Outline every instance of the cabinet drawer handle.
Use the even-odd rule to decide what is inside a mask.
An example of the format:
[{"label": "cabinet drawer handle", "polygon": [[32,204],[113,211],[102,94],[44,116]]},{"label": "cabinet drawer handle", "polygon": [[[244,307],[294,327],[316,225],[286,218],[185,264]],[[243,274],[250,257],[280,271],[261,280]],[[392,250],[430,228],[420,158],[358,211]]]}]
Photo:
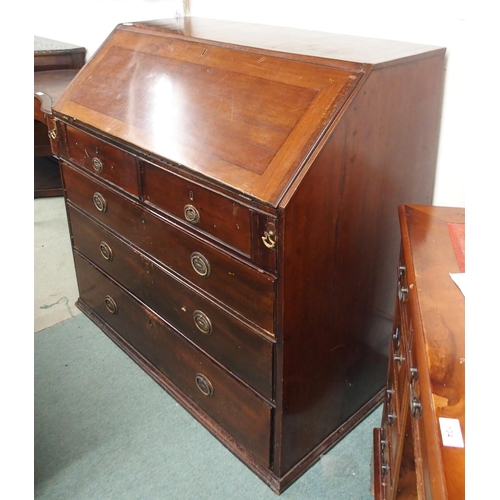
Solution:
[{"label": "cabinet drawer handle", "polygon": [[412,396],[410,406],[411,404],[411,411],[413,418],[417,418],[421,417],[422,413],[422,406],[421,401],[418,397]]},{"label": "cabinet drawer handle", "polygon": [[213,395],[214,391],[212,384],[206,376],[200,373],[196,373],[195,380],[198,388],[202,393],[204,395],[208,397],[210,397]]},{"label": "cabinet drawer handle", "polygon": [[112,314],[116,314],[118,312],[118,308],[117,304],[114,299],[110,296],[106,295],[104,300],[105,302],[106,309]]},{"label": "cabinet drawer handle", "polygon": [[98,192],[95,192],[93,196],[93,202],[98,211],[102,212],[102,213],[106,212],[107,208],[107,204],[105,199],[104,199],[103,195]]},{"label": "cabinet drawer handle", "polygon": [[189,222],[193,224],[198,224],[200,220],[200,213],[193,205],[189,204],[184,207],[184,213],[185,219]]},{"label": "cabinet drawer handle", "polygon": [[106,242],[102,241],[99,246],[100,252],[102,256],[105,260],[110,261],[113,259],[113,252],[111,248]]},{"label": "cabinet drawer handle", "polygon": [[197,252],[193,252],[191,256],[191,264],[196,273],[204,277],[209,277],[211,270],[209,262],[201,253]]},{"label": "cabinet drawer handle", "polygon": [[394,361],[395,361],[400,364],[402,363],[404,359],[403,355],[399,354],[396,351],[393,356]]},{"label": "cabinet drawer handle", "polygon": [[399,300],[403,303],[407,301],[408,297],[408,291],[409,291],[407,287],[403,287],[400,283],[398,286],[398,296]]},{"label": "cabinet drawer handle", "polygon": [[392,411],[387,414],[387,418],[389,425],[393,425],[396,420],[396,415],[394,411]]},{"label": "cabinet drawer handle", "polygon": [[102,161],[98,158],[97,157],[93,157],[91,161],[93,169],[97,172],[100,173],[103,171],[103,165]]},{"label": "cabinet drawer handle", "polygon": [[199,310],[195,310],[193,313],[194,322],[199,331],[206,335],[210,335],[212,332],[212,324],[210,320],[206,314]]}]

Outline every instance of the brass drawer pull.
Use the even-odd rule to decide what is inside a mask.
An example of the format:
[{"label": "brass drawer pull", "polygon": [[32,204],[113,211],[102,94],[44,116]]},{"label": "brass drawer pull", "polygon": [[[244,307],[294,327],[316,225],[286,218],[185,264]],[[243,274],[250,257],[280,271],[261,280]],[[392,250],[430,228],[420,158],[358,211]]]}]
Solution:
[{"label": "brass drawer pull", "polygon": [[98,158],[97,157],[93,157],[91,163],[92,161],[92,166],[95,171],[99,173],[103,171],[103,165],[102,161]]},{"label": "brass drawer pull", "polygon": [[193,205],[189,204],[184,207],[184,213],[185,219],[189,222],[193,224],[198,224],[200,220],[200,213]]},{"label": "brass drawer pull", "polygon": [[265,231],[263,237],[262,235],[262,240],[264,244],[267,248],[272,249],[275,247],[276,243],[275,235],[273,231]]},{"label": "brass drawer pull", "polygon": [[57,129],[55,128],[50,130],[49,129],[48,135],[49,139],[54,140],[58,139],[57,138]]},{"label": "brass drawer pull", "polygon": [[107,208],[107,204],[106,201],[102,195],[98,192],[95,192],[93,196],[93,202],[98,211],[102,212],[102,213],[106,212]]},{"label": "brass drawer pull", "polygon": [[113,259],[113,252],[111,248],[105,241],[101,242],[99,246],[100,252],[102,256],[105,260],[110,261]]},{"label": "brass drawer pull", "polygon": [[422,416],[422,406],[421,401],[418,397],[413,396],[410,403],[412,416],[415,418],[418,418]]},{"label": "brass drawer pull", "polygon": [[210,335],[212,332],[212,324],[210,320],[206,314],[199,310],[195,310],[193,313],[194,322],[199,331],[206,335]]},{"label": "brass drawer pull", "polygon": [[404,356],[395,352],[393,355],[393,360],[400,364],[403,362],[404,358]]},{"label": "brass drawer pull", "polygon": [[196,273],[204,277],[209,277],[211,270],[209,262],[201,253],[197,252],[193,252],[191,256],[191,264]]},{"label": "brass drawer pull", "polygon": [[206,376],[200,373],[196,373],[195,380],[198,388],[202,393],[205,396],[210,397],[213,395],[214,391],[212,384]]},{"label": "brass drawer pull", "polygon": [[111,314],[115,314],[118,312],[118,308],[117,304],[114,299],[110,296],[106,294],[105,300],[104,298],[106,308]]},{"label": "brass drawer pull", "polygon": [[403,303],[407,301],[408,297],[408,293],[409,291],[407,287],[404,287],[400,284],[398,284],[398,296],[399,300]]},{"label": "brass drawer pull", "polygon": [[387,414],[387,418],[389,425],[393,425],[396,419],[396,415],[395,412],[392,411]]}]

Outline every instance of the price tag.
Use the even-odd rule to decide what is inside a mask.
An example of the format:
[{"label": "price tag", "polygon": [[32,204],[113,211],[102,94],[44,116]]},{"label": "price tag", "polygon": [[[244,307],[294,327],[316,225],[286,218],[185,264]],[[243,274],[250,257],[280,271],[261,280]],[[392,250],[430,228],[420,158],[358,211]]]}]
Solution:
[{"label": "price tag", "polygon": [[453,419],[449,418],[439,417],[439,422],[440,426],[443,445],[449,447],[464,448],[464,443],[461,430],[460,423],[459,419]]}]

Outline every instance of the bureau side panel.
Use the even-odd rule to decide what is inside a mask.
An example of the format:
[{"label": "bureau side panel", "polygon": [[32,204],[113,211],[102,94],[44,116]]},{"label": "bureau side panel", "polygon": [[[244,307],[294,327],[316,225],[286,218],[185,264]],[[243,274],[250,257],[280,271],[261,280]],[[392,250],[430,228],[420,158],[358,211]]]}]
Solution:
[{"label": "bureau side panel", "polygon": [[279,292],[281,307],[277,324],[279,332],[277,394],[282,416],[276,423],[276,442],[281,446],[275,455],[275,472],[280,476],[297,474],[336,441],[373,408],[385,383],[399,245],[397,206],[405,202],[428,204],[432,198],[442,95],[444,53],[373,71],[368,77],[304,173],[291,188],[282,203]]}]

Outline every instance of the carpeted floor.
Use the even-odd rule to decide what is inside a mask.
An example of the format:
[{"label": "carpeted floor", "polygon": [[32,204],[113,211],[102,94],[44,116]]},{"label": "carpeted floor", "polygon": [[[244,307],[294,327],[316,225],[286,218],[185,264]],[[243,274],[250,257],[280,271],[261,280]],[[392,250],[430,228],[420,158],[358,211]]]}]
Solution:
[{"label": "carpeted floor", "polygon": [[[34,339],[35,438],[35,500],[130,500],[185,500],[254,500],[279,498],[214,438],[132,361],[87,318],[81,314],[38,332]],[[370,500],[370,468],[372,448],[372,429],[380,424],[381,406],[374,411],[312,468],[279,497],[285,499]]]}]

